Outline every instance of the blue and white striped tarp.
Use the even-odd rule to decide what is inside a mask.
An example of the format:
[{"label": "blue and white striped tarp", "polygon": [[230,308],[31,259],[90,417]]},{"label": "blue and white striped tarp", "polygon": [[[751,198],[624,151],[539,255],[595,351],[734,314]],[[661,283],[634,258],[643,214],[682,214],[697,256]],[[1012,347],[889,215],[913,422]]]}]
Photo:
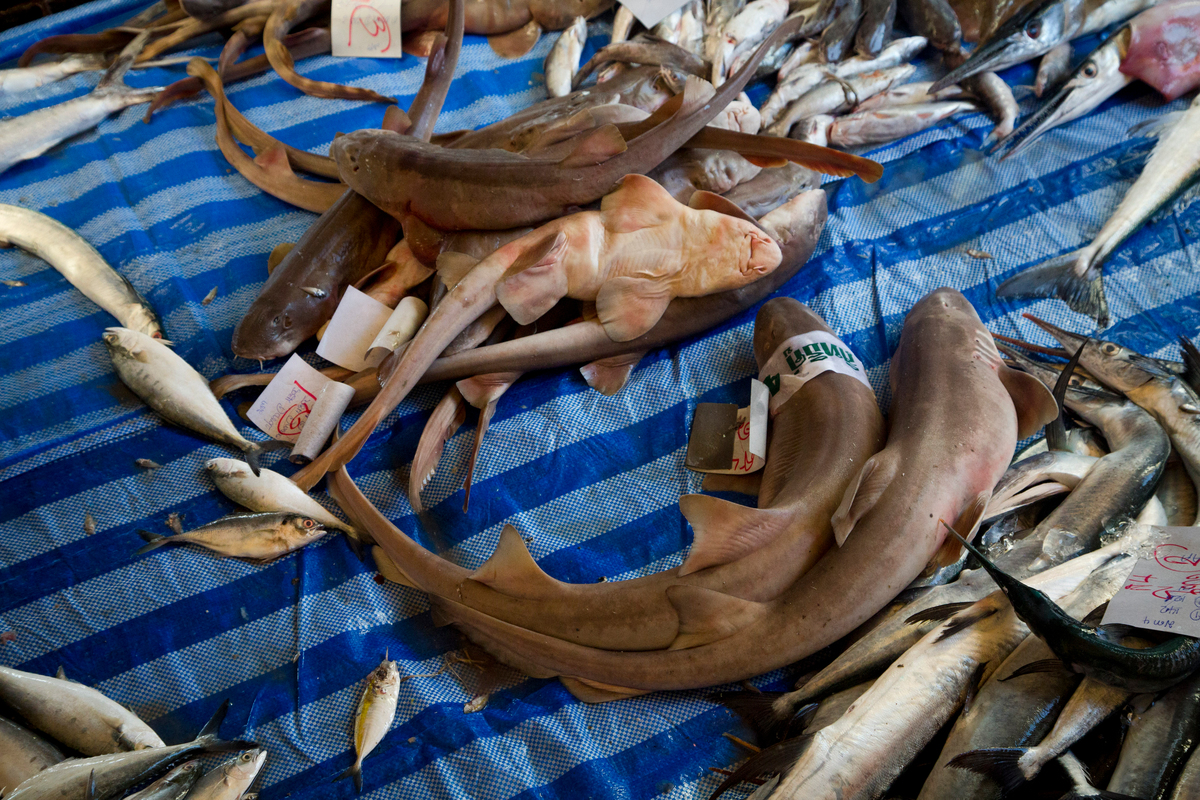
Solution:
[{"label": "blue and white striped tarp", "polygon": [[[734,718],[697,692],[669,692],[594,707],[577,702],[555,681],[512,678],[478,713],[465,714],[478,674],[452,658],[462,644],[451,628],[434,628],[424,595],[377,580],[337,536],[262,568],[184,548],[135,557],[139,528],[164,532],[167,515],[177,511],[190,528],[234,510],[202,471],[207,459],[230,452],[163,423],[121,388],[99,336],[112,321],[43,262],[19,251],[0,252],[0,278],[26,284],[0,289],[0,630],[16,637],[0,646],[0,663],[47,674],[58,668],[130,705],[170,742],[188,739],[225,697],[234,702],[224,733],[255,738],[269,749],[262,797],[350,797],[351,782],[328,783],[352,761],[350,726],[363,678],[388,650],[405,675],[395,726],[365,765],[366,796],[374,798],[706,797],[718,780],[707,770],[740,757],[721,732],[738,728]],[[569,581],[629,578],[678,564],[691,538],[676,501],[698,483],[683,467],[687,426],[697,401],[745,401],[754,364],[750,344],[753,310],[697,341],[649,353],[625,389],[610,399],[591,391],[572,368],[527,375],[503,398],[484,444],[469,514],[462,514],[461,481],[473,430],[458,432],[425,496],[435,528],[419,526],[405,496],[407,466],[427,414],[445,387],[422,387],[392,416],[350,468],[366,492],[403,530],[467,567],[482,563],[508,521],[532,537],[531,553],[552,576]],[[907,309],[930,289],[947,284],[963,290],[995,332],[1046,340],[993,292],[999,281],[1025,266],[1082,244],[1098,229],[1140,170],[1152,143],[1126,136],[1130,126],[1164,111],[1159,97],[1139,85],[1003,165],[980,151],[991,122],[969,115],[875,152],[888,171],[874,186],[851,180],[827,184],[831,216],[816,256],[783,290],[814,307],[869,366],[878,395],[886,403],[886,367]],[[296,240],[315,217],[261,193],[230,169],[215,146],[213,104],[204,94],[143,122],[144,107],[125,110],[87,134],[0,175],[0,201],[41,210],[80,232],[153,303],[181,355],[208,377],[259,369],[230,352],[231,331],[266,277],[266,256],[277,243]],[[1106,267],[1114,337],[1150,355],[1177,357],[1176,335],[1196,333],[1200,205],[1155,220],[1119,250]],[[439,131],[486,125],[545,96],[538,73],[553,36],[520,61],[503,61],[478,37],[468,37]],[[229,87],[229,96],[256,124],[291,144],[321,153],[336,131],[378,126],[380,105],[309,98],[268,73]],[[310,77],[369,87],[409,104],[423,76],[424,62],[407,55],[402,60],[307,59],[299,70]],[[44,35],[99,28],[137,12],[146,0],[102,0],[0,35],[0,63]],[[15,116],[87,92],[99,78],[92,72],[0,101],[3,114]],[[1090,323],[1051,300],[1028,304],[1043,317],[1079,330]],[[133,72],[134,85],[164,84],[183,75],[181,67]],[[608,22],[594,21],[585,59],[607,39]],[[1032,83],[1031,67],[1008,72],[1012,84]],[[215,57],[221,44],[215,35],[195,52]],[[267,463],[288,474],[292,467],[276,454]],[[137,469],[137,458],[154,459],[162,469]],[[782,671],[756,682],[783,687]],[[94,536],[83,531],[89,512],[97,522]]]}]

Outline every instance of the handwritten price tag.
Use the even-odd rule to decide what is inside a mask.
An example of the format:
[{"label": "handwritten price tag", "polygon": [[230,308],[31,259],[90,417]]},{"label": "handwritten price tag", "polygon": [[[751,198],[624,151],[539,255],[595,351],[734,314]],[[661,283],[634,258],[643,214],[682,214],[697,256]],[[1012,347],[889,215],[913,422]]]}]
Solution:
[{"label": "handwritten price tag", "polygon": [[701,469],[694,466],[689,467],[696,471],[719,474],[750,474],[765,467],[767,451],[766,443],[768,420],[769,391],[765,385],[752,378],[751,385],[751,401],[749,407],[737,409],[737,426],[734,436],[732,460],[726,469]]},{"label": "handwritten price tag", "polygon": [[333,56],[344,57],[399,58],[403,55],[401,47],[401,0],[333,0],[331,11],[331,26],[332,52]]},{"label": "handwritten price tag", "polygon": [[1139,559],[1123,586],[1110,602],[1102,622],[1123,624],[1200,638],[1200,527],[1171,527],[1161,529],[1166,535],[1153,548],[1149,556]]},{"label": "handwritten price tag", "polygon": [[295,443],[304,425],[321,390],[330,380],[294,353],[247,412],[247,417],[272,438]]}]

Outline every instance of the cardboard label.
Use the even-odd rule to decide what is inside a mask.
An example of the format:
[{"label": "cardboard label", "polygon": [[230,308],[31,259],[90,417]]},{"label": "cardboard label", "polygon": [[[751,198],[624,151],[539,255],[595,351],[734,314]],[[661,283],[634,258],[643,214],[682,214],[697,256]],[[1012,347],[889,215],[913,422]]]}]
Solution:
[{"label": "cardboard label", "polygon": [[628,9],[646,28],[652,28],[668,16],[684,6],[689,0],[627,0],[622,0],[621,5]]},{"label": "cardboard label", "polygon": [[247,417],[265,433],[275,439],[294,443],[298,438],[320,392],[331,380],[309,365],[299,355],[293,354],[247,412]]},{"label": "cardboard label", "polygon": [[1108,605],[1101,624],[1115,623],[1200,638],[1200,527],[1169,527],[1157,529],[1163,532],[1146,557],[1139,559],[1122,587]]},{"label": "cardboard label", "polygon": [[357,372],[371,366],[366,359],[366,354],[375,338],[393,313],[391,308],[353,287],[348,287],[325,331],[316,350],[317,354],[339,366]]},{"label": "cardboard label", "polygon": [[728,467],[715,469],[709,468],[701,469],[688,465],[693,471],[718,474],[748,474],[762,469],[766,463],[766,446],[768,419],[769,392],[766,386],[757,380],[751,379],[751,401],[748,407],[737,410],[737,426],[734,437],[732,459]]},{"label": "cardboard label", "polygon": [[854,377],[870,389],[865,370],[849,348],[837,337],[822,331],[814,331],[792,337],[782,343],[760,371],[759,378],[771,392],[770,412],[773,417],[785,402],[808,381],[827,371],[832,371]]},{"label": "cardboard label", "polygon": [[403,54],[401,47],[401,0],[332,0],[330,26],[332,55],[342,57],[400,58]]}]

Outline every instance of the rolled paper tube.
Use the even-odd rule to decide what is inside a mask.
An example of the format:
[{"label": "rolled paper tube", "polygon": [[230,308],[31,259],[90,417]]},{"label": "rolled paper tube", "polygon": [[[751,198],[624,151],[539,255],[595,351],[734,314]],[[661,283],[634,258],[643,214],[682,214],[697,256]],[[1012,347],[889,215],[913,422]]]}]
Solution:
[{"label": "rolled paper tube", "polygon": [[343,413],[349,405],[355,394],[354,388],[344,383],[331,381],[322,388],[305,422],[289,458],[295,464],[306,464],[313,460],[323,449]]},{"label": "rolled paper tube", "polygon": [[370,366],[378,366],[388,354],[394,351],[413,337],[423,322],[428,312],[428,305],[419,298],[409,296],[402,299],[368,349],[365,356],[366,363]]}]

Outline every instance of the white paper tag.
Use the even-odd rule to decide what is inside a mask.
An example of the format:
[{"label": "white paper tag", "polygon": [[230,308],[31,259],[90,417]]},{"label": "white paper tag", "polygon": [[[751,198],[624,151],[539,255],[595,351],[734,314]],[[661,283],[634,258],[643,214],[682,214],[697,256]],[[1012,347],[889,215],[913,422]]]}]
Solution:
[{"label": "white paper tag", "polygon": [[735,433],[732,462],[728,469],[710,470],[693,470],[715,474],[749,474],[762,469],[766,463],[766,449],[768,418],[769,392],[766,386],[757,380],[752,379],[750,406],[738,409],[738,426]]},{"label": "white paper tag", "polygon": [[1200,638],[1200,527],[1169,527],[1158,529],[1166,535],[1153,548],[1148,556],[1138,560],[1124,584],[1110,602],[1101,624],[1117,623]]},{"label": "white paper tag", "polygon": [[299,355],[293,354],[247,412],[247,417],[264,432],[273,438],[294,443],[298,437],[317,397],[330,379],[306,363]]},{"label": "white paper tag", "polygon": [[365,359],[370,366],[378,366],[386,356],[394,351],[413,337],[427,316],[428,308],[427,304],[419,298],[410,296],[402,299],[368,348]]},{"label": "white paper tag", "polygon": [[625,7],[647,28],[651,28],[684,5],[689,0],[621,0],[621,4]]},{"label": "white paper tag", "polygon": [[332,55],[342,57],[399,58],[403,55],[401,47],[401,0],[333,0],[331,10],[331,43]]},{"label": "white paper tag", "polygon": [[813,331],[792,337],[781,344],[760,371],[759,378],[771,392],[770,412],[773,417],[785,402],[808,381],[829,370],[856,378],[866,386],[871,388],[863,367],[846,345],[834,335],[821,331]]},{"label": "white paper tag", "polygon": [[353,287],[348,287],[325,331],[316,350],[317,354],[339,366],[357,372],[369,367],[365,354],[392,313],[392,309]]}]

